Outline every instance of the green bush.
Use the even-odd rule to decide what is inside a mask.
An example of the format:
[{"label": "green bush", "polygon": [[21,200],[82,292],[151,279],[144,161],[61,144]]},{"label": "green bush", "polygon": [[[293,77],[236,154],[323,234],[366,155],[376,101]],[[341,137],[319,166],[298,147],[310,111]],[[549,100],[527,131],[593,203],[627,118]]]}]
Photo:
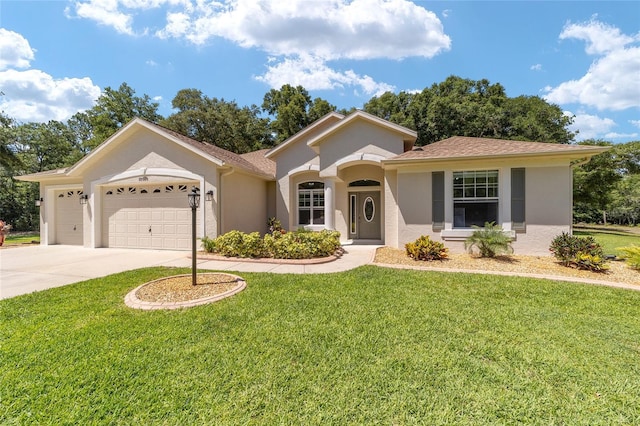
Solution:
[{"label": "green bush", "polygon": [[483,228],[474,225],[473,228],[475,229],[472,235],[465,240],[464,247],[469,253],[473,253],[473,248],[477,247],[480,253],[481,257],[494,257],[498,254],[509,254],[513,253],[513,249],[511,245],[511,237],[505,234],[501,226],[497,225],[493,222],[486,222]]},{"label": "green bush", "polygon": [[640,246],[631,245],[633,246],[622,247],[615,249],[624,253],[622,257],[623,257],[628,265],[635,269],[640,270]]},{"label": "green bush", "polygon": [[203,246],[207,252],[214,253],[229,257],[270,257],[282,259],[306,259],[333,255],[340,246],[339,232],[326,230],[315,232],[302,230],[288,233],[281,230],[266,234],[263,238],[258,232],[248,234],[238,231],[231,231],[214,239],[202,238]]},{"label": "green bush", "polygon": [[[263,257],[265,253],[265,249],[263,241],[259,233],[255,232],[248,234],[235,230],[227,233],[216,238],[211,245],[214,252],[227,257],[249,257],[247,258]],[[206,243],[204,248],[207,249]]]},{"label": "green bush", "polygon": [[575,260],[578,253],[588,254],[592,256],[603,257],[603,251],[601,246],[597,243],[593,237],[589,236],[579,237],[563,232],[562,234],[554,238],[549,249],[558,260],[565,266],[570,266]]},{"label": "green bush", "polygon": [[563,266],[572,267],[579,269],[601,272],[608,269],[601,245],[597,243],[593,237],[589,236],[581,237],[572,235],[563,232],[562,234],[554,238],[550,246],[550,250]]},{"label": "green bush", "polygon": [[215,239],[212,239],[205,236],[201,239],[202,245],[205,251],[209,253],[213,253],[217,251],[216,248]]},{"label": "green bush", "polygon": [[284,233],[275,232],[264,236],[264,244],[266,251],[270,257],[282,259],[304,259],[322,257],[333,255],[340,246],[340,232],[324,230],[319,232],[307,231],[302,229],[294,232]]},{"label": "green bush", "polygon": [[429,236],[421,236],[414,242],[405,244],[405,248],[407,255],[415,260],[429,261],[436,260],[442,260],[448,257],[448,249],[440,242],[430,240]]}]

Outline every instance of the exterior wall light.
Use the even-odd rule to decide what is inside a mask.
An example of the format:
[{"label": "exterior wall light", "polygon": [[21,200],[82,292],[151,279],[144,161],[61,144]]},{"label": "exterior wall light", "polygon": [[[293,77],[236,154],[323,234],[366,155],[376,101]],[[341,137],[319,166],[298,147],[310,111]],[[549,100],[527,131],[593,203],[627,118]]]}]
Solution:
[{"label": "exterior wall light", "polygon": [[213,190],[210,190],[205,193],[205,201],[213,201],[213,197],[214,193]]},{"label": "exterior wall light", "polygon": [[42,204],[44,200],[42,199],[44,198],[40,198],[35,200],[35,205],[36,207],[40,207]]},{"label": "exterior wall light", "polygon": [[81,194],[79,198],[80,204],[83,205],[87,204],[88,200],[88,195],[86,194]]}]

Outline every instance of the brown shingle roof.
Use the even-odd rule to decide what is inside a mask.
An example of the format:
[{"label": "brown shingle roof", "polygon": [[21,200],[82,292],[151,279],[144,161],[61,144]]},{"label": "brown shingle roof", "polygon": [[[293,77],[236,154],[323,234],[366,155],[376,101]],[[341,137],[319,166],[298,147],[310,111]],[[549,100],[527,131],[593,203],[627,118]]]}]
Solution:
[{"label": "brown shingle roof", "polygon": [[228,165],[242,169],[251,173],[261,175],[270,179],[274,178],[276,172],[270,173],[264,169],[255,165],[242,156],[211,144],[197,141],[181,134],[153,123],[148,122],[159,129],[161,131],[168,134],[181,141],[220,160]]},{"label": "brown shingle roof", "polygon": [[255,151],[243,154],[240,156],[261,170],[265,173],[275,177],[276,169],[276,164],[274,161],[267,158],[265,156],[271,149],[263,149],[261,150]]},{"label": "brown shingle roof", "polygon": [[387,160],[391,162],[399,161],[453,159],[510,156],[523,156],[553,154],[574,153],[592,154],[604,151],[609,148],[602,147],[536,142],[529,142],[497,139],[456,136],[421,147],[418,147]]}]

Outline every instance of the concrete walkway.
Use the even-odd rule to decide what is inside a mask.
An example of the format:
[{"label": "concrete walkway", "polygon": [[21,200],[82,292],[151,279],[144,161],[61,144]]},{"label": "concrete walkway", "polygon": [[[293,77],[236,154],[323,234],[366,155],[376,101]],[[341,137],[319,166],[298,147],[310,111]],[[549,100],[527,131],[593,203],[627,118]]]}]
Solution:
[{"label": "concrete walkway", "polygon": [[[3,299],[121,272],[146,267],[160,266],[175,267],[191,267],[190,252],[180,251],[117,249],[111,248],[91,249],[75,246],[54,245],[52,246],[31,246],[15,248],[5,248],[0,250],[0,299]],[[314,265],[262,263],[210,260],[198,259],[197,264],[199,269],[244,272],[294,273],[298,274],[339,272],[351,269],[371,262],[377,246],[345,246],[345,252],[342,257],[332,262]]]}]

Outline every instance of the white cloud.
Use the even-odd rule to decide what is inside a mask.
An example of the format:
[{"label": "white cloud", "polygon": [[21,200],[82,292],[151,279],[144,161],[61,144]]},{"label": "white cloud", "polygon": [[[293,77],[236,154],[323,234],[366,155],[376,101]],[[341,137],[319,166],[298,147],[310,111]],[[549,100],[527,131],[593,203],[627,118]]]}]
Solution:
[{"label": "white cloud", "polygon": [[327,66],[323,60],[306,55],[299,58],[286,58],[280,62],[267,66],[267,71],[264,75],[255,77],[259,81],[267,83],[270,87],[279,88],[285,84],[300,85],[309,90],[326,90],[349,87],[355,87],[358,92],[363,92],[368,95],[379,95],[387,91],[394,91],[394,87],[384,83],[377,82],[367,75],[358,75],[352,70],[342,72],[336,71]]},{"label": "white cloud", "polygon": [[585,41],[587,44],[585,49],[587,54],[594,55],[601,55],[616,50],[624,48],[626,45],[638,40],[637,35],[635,38],[621,33],[620,29],[592,19],[589,23],[575,24],[567,23],[564,28],[559,37],[561,40],[573,38]]},{"label": "white cloud", "polygon": [[442,24],[435,14],[407,0],[327,0],[323,2],[267,0],[258,2],[254,0],[238,0],[211,4],[198,3],[191,14],[183,10],[167,13],[167,26],[156,33],[160,37],[184,38],[195,44],[202,44],[215,37],[221,37],[232,41],[245,48],[257,48],[274,55],[302,55],[307,54],[326,59],[359,59],[382,58],[399,59],[416,56],[429,58],[450,48],[450,39],[443,31]]},{"label": "white cloud", "polygon": [[589,54],[600,56],[594,61],[585,75],[578,79],[567,81],[555,87],[549,87],[545,88],[547,100],[558,104],[577,103],[594,107],[600,110],[621,110],[640,106],[640,47],[631,44],[639,40],[638,36],[633,37],[622,34],[619,29],[593,20],[583,24],[571,24],[566,26],[560,36],[561,39],[572,38],[583,40],[587,42],[585,50]]},{"label": "white cloud", "polygon": [[[95,1],[85,2],[78,1],[74,3],[75,11],[77,17],[93,20],[99,24],[114,28],[119,33],[130,35],[134,35],[135,33],[132,27],[133,17],[119,10],[119,2],[116,0],[93,0]],[[68,7],[66,10],[67,17],[71,17],[71,9]]]},{"label": "white cloud", "polygon": [[640,128],[640,120],[629,120],[629,123],[635,126],[636,127]]},{"label": "white cloud", "polygon": [[1,28],[0,29],[0,71],[11,67],[14,68],[28,68],[35,55],[34,56],[35,50],[31,48],[28,41],[21,35],[15,32]]},{"label": "white cloud", "polygon": [[157,67],[158,65],[158,63],[153,60],[148,60],[144,63],[147,65],[151,67]]},{"label": "white cloud", "polygon": [[621,133],[611,132],[606,134],[605,133],[605,138],[608,139],[625,139],[636,138],[638,135],[638,133]]},{"label": "white cloud", "polygon": [[51,120],[66,120],[78,111],[92,107],[96,99],[100,96],[101,90],[88,78],[67,78],[57,79],[41,70],[32,69],[20,70],[30,66],[30,61],[35,59],[35,50],[31,48],[28,41],[20,34],[0,28],[0,87],[4,95],[0,99],[0,110],[10,117],[23,122],[43,122]]},{"label": "white cloud", "polygon": [[530,70],[537,71],[541,71],[542,69],[542,65],[540,64],[535,64],[530,67]]},{"label": "white cloud", "polygon": [[95,100],[99,97],[101,92],[99,87],[94,85],[89,78],[72,78],[56,79],[41,70],[29,70],[23,71],[8,70],[0,72],[0,86],[5,95],[0,104],[0,108],[9,116],[23,122],[43,122],[51,120],[66,120],[80,110],[88,109],[93,106]]},{"label": "white cloud", "polygon": [[[572,131],[580,131],[576,137],[576,140],[579,141],[587,139],[596,139],[604,137],[606,134],[610,133],[611,129],[617,125],[611,118],[602,118],[597,116],[579,112],[575,116],[573,124],[568,128]],[[564,115],[573,116],[574,114],[565,110]]]},{"label": "white cloud", "polygon": [[224,38],[242,47],[261,50],[269,55],[266,74],[255,78],[276,88],[285,83],[302,85],[309,90],[352,86],[366,93],[381,93],[394,88],[388,84],[377,82],[368,76],[358,75],[352,70],[341,72],[330,68],[327,62],[341,59],[362,60],[381,58],[399,60],[409,57],[430,58],[451,48],[451,40],[444,32],[442,23],[434,13],[408,0],[326,0],[318,1],[298,0],[220,0],[216,1],[188,0],[78,0],[73,3],[77,16],[110,26],[122,34],[135,34],[134,23],[137,13],[149,9],[166,6],[166,25],[152,32],[156,37],[184,39],[196,45],[202,45],[216,38]]}]

